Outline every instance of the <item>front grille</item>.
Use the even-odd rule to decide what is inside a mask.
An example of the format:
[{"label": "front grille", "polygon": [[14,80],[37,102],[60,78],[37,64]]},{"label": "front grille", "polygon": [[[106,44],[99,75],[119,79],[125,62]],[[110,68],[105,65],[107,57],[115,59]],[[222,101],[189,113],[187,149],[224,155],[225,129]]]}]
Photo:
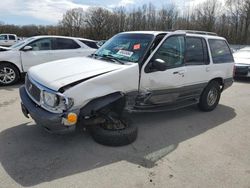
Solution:
[{"label": "front grille", "polygon": [[26,90],[35,101],[39,103],[40,102],[40,98],[41,90],[34,84],[30,81],[28,77],[27,76],[25,84],[26,86]]}]

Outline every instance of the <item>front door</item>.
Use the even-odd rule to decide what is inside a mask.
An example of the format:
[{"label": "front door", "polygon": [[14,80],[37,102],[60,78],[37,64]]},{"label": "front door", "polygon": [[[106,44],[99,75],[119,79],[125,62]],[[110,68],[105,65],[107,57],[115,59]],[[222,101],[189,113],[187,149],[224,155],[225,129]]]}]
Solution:
[{"label": "front door", "polygon": [[[141,78],[140,82],[139,91],[141,96],[139,105],[153,106],[158,105],[163,105],[175,102],[178,98],[180,94],[180,90],[185,84],[185,80],[186,68],[184,65],[185,38],[185,34],[170,34],[156,49],[151,55],[147,61],[142,68],[141,73]],[[155,61],[162,64],[166,68],[163,70],[159,70],[154,64]]]},{"label": "front door", "polygon": [[27,45],[32,47],[32,49],[28,51],[22,51],[21,49],[21,56],[23,68],[26,73],[28,69],[33,66],[38,65],[42,63],[48,62],[53,60],[52,53],[52,48],[53,40],[50,38],[42,38],[44,39],[39,39],[35,41],[34,41]]}]

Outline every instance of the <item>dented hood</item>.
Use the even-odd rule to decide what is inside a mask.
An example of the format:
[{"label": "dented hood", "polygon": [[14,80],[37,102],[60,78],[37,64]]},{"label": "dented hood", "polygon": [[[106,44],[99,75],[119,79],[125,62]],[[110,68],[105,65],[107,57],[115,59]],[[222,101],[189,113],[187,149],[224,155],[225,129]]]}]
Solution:
[{"label": "dented hood", "polygon": [[125,66],[121,65],[111,62],[102,61],[87,57],[78,57],[76,58],[72,58],[66,59],[50,62],[33,67],[29,69],[28,74],[32,79],[44,86],[53,90],[58,91],[60,88],[75,82],[83,80],[92,77],[119,69]]}]

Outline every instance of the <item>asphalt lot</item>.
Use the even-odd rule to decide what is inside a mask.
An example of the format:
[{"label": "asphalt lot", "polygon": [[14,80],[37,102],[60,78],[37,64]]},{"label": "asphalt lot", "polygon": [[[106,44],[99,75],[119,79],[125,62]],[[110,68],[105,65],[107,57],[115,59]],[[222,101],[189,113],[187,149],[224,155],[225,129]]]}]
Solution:
[{"label": "asphalt lot", "polygon": [[18,91],[19,85],[0,88],[0,188],[23,187],[84,187],[103,188],[120,187],[138,188],[151,187],[236,187],[250,187],[250,80],[242,80],[234,83],[234,85],[223,93],[220,104],[216,110],[208,113],[200,112],[195,106],[171,112],[132,115],[132,120],[139,126],[139,133],[137,141],[128,146],[115,148],[103,146],[94,142],[87,132],[82,134],[60,135],[52,135],[37,127],[31,119],[26,119],[21,112]]}]

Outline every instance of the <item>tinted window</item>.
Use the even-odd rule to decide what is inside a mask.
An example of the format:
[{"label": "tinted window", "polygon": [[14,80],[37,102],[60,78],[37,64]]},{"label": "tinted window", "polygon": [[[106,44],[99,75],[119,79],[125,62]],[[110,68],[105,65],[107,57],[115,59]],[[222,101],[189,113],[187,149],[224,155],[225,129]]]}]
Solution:
[{"label": "tinted window", "polygon": [[162,45],[155,54],[153,58],[153,59],[157,59],[165,63],[167,67],[175,67],[179,66],[183,64],[184,56],[184,36],[173,36],[171,37],[166,39]]},{"label": "tinted window", "polygon": [[98,47],[96,43],[91,41],[80,40],[80,41],[89,47],[92,48],[98,49]]},{"label": "tinted window", "polygon": [[52,39],[48,38],[43,38],[45,39],[40,39],[33,42],[27,45],[30,46],[31,46],[33,51],[48,50],[52,50]]},{"label": "tinted window", "polygon": [[191,37],[187,37],[186,40],[186,54],[185,59],[186,57],[186,63],[189,64],[195,65],[204,64],[208,62],[208,56],[206,42],[201,38]]},{"label": "tinted window", "polygon": [[13,35],[9,35],[9,40],[16,40],[16,37]]},{"label": "tinted window", "polygon": [[76,49],[81,47],[73,40],[69,39],[57,38],[55,41],[55,50],[71,49]]},{"label": "tinted window", "polygon": [[7,35],[1,35],[0,38],[0,40],[8,40],[7,37]]},{"label": "tinted window", "polygon": [[210,39],[209,42],[210,47],[212,55],[213,61],[215,63],[229,63],[234,61],[230,50],[226,42],[227,41],[222,40]]}]

